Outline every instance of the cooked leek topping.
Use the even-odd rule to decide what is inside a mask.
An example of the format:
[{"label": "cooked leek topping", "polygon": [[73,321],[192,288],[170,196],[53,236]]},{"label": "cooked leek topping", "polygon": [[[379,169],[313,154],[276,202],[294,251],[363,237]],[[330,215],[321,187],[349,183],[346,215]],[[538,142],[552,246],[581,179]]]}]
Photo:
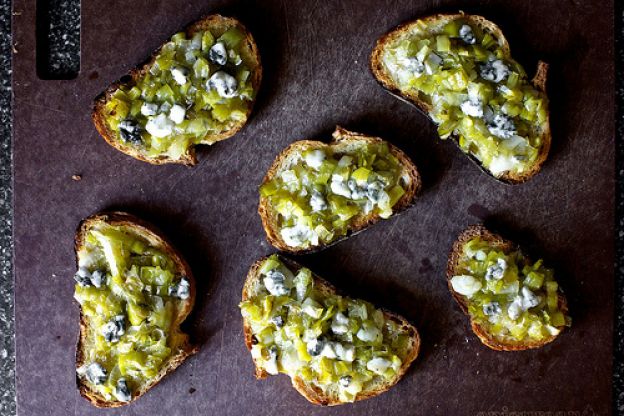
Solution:
[{"label": "cooked leek topping", "polygon": [[78,373],[90,386],[108,400],[129,401],[133,392],[146,381],[156,376],[177,347],[177,340],[170,337],[172,321],[183,302],[190,295],[188,278],[178,275],[173,260],[127,227],[102,224],[90,229],[85,238],[85,245],[79,252],[79,269],[75,276],[76,284],[74,297],[79,303],[88,327],[83,346],[83,366],[78,369]]},{"label": "cooked leek topping", "polygon": [[363,215],[376,214],[383,218],[388,218],[393,212],[392,208],[404,194],[409,176],[403,176],[401,164],[390,152],[386,143],[376,143],[364,145],[347,153],[334,153],[330,147],[318,149],[310,148],[301,153],[291,165],[260,188],[261,197],[268,198],[270,204],[277,213],[277,219],[282,239],[288,246],[306,248],[330,243],[346,234],[350,225]]},{"label": "cooked leek topping", "polygon": [[571,325],[571,320],[562,309],[559,300],[559,287],[553,276],[553,271],[543,266],[542,260],[532,263],[519,250],[507,253],[492,247],[480,238],[475,238],[464,244],[457,271],[458,275],[451,277],[451,283],[453,290],[466,298],[468,306],[468,311],[472,319],[498,340],[520,343],[540,341],[558,334],[562,327]]},{"label": "cooked leek topping", "polygon": [[543,144],[540,136],[547,122],[547,97],[531,85],[522,66],[505,54],[494,37],[477,26],[459,18],[444,25],[428,26],[422,22],[407,37],[401,37],[383,52],[383,63],[400,90],[408,94],[415,94],[431,106],[430,116],[438,125],[438,133],[443,140],[451,135],[456,136],[462,150],[478,159],[485,168],[498,177],[508,172],[518,174],[526,171],[535,161]]},{"label": "cooked leek topping", "polygon": [[381,311],[364,301],[322,292],[316,287],[310,269],[302,268],[295,274],[274,254],[262,264],[260,271],[261,276],[248,299],[240,304],[242,315],[249,324],[253,335],[252,357],[269,374],[285,373],[318,387],[326,393],[330,392],[338,395],[341,401],[354,401],[359,392],[367,390],[371,385],[394,378],[397,374],[409,349],[409,335],[395,321],[387,319]]},{"label": "cooked leek topping", "polygon": [[115,92],[105,107],[107,124],[121,142],[137,148],[141,153],[149,157],[165,155],[173,159],[179,159],[187,150],[190,145],[200,143],[206,135],[220,133],[230,129],[237,123],[246,119],[248,110],[256,94],[251,83],[251,62],[241,51],[245,34],[234,27],[219,35],[208,31],[199,31],[188,39],[185,33],[177,33],[161,49],[149,69],[132,86],[122,85]]}]

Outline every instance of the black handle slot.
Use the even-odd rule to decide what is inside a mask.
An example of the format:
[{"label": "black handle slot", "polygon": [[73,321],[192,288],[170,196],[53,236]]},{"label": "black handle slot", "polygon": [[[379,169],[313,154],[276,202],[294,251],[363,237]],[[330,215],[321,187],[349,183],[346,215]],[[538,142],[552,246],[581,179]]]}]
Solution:
[{"label": "black handle slot", "polygon": [[36,7],[36,40],[37,44],[36,56],[37,74],[40,79],[53,80],[72,79],[76,78],[80,71],[80,0],[37,0]]}]

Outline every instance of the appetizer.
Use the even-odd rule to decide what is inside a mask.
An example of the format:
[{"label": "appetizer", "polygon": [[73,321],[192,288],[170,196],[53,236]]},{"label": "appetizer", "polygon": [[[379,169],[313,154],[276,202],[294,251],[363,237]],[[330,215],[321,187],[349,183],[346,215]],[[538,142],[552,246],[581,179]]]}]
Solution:
[{"label": "appetizer", "polygon": [[421,187],[420,176],[414,164],[401,150],[379,138],[366,136],[337,127],[333,135],[333,141],[327,144],[322,142],[305,140],[295,142],[280,153],[268,171],[260,188],[259,212],[269,243],[280,250],[299,253],[321,249],[362,230],[382,219],[386,219],[410,206]]},{"label": "appetizer", "polygon": [[442,14],[419,19],[401,26],[379,39],[371,55],[371,71],[384,88],[423,111],[437,124],[439,136],[443,139],[451,137],[461,150],[493,177],[510,184],[525,182],[536,174],[547,157],[551,141],[547,96],[545,91],[547,64],[539,61],[535,77],[530,82],[523,67],[512,58],[508,42],[499,28],[492,22],[482,17],[460,13],[448,15]]},{"label": "appetizer", "polygon": [[249,117],[261,82],[262,70],[258,49],[251,35],[239,21],[215,14],[195,22],[184,31],[176,34],[155,52],[149,61],[112,85],[96,98],[92,115],[95,126],[101,135],[111,146],[137,159],[154,164],[174,163],[192,165],[197,163],[194,146],[200,144],[211,144],[231,137],[245,125]]},{"label": "appetizer", "polygon": [[385,392],[401,379],[419,353],[420,339],[416,328],[403,318],[393,313],[379,309],[367,302],[339,295],[331,284],[296,263],[275,255],[256,261],[251,268],[245,282],[240,306],[244,322],[245,341],[254,361],[256,378],[260,379],[280,373],[287,374],[296,390],[312,403],[331,406],[370,398]]},{"label": "appetizer", "polygon": [[192,309],[195,297],[195,283],[190,268],[175,249],[150,225],[127,213],[113,212],[94,215],[82,221],[77,232],[75,243],[78,270],[75,275],[75,300],[80,304],[80,331],[76,354],[77,383],[80,394],[97,407],[118,407],[135,400],[144,394],[198,349],[189,342],[188,336],[181,331],[180,326]]},{"label": "appetizer", "polygon": [[554,277],[553,271],[545,267],[542,260],[533,262],[513,243],[489,231],[482,224],[465,229],[454,243],[448,264],[447,275],[449,289],[462,310],[469,316],[472,329],[484,344],[492,349],[510,351],[537,348],[553,341],[565,327],[571,325],[571,320],[568,315],[567,303],[562,291]]}]

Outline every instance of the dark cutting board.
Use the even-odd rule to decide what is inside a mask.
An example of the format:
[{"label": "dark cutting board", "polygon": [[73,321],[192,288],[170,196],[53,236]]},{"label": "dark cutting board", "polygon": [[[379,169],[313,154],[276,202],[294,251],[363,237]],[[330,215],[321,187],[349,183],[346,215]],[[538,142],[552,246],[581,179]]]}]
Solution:
[{"label": "dark cutting board", "polygon": [[[131,415],[272,415],[416,414],[469,415],[519,411],[560,411],[586,415],[611,413],[611,397],[614,264],[614,135],[613,6],[611,1],[541,0],[470,2],[369,0],[348,2],[270,1],[82,1],[82,73],[71,81],[39,81],[35,63],[35,0],[15,2],[14,105],[15,260],[18,410],[20,415],[116,414]],[[331,410],[312,406],[292,389],[286,375],[256,382],[249,353],[244,346],[238,302],[246,270],[255,259],[272,251],[265,241],[257,211],[257,186],[276,154],[295,139],[329,139],[334,124],[384,137],[408,152],[423,173],[424,191],[412,209],[328,250],[298,259],[345,290],[408,316],[422,333],[422,353],[398,386],[380,397]],[[527,184],[511,187],[496,182],[479,170],[451,144],[437,140],[434,126],[420,113],[385,93],[368,71],[367,60],[375,39],[406,19],[461,8],[470,13],[482,13],[502,26],[517,57],[531,73],[539,57],[551,63],[549,87],[554,138],[551,154],[541,173]],[[188,326],[202,350],[135,404],[113,411],[96,410],[80,397],[75,388],[74,348],[78,329],[78,307],[72,299],[74,265],[73,234],[80,219],[102,209],[125,209],[161,226],[189,260],[198,280],[198,300]],[[266,75],[255,111],[247,127],[236,137],[201,151],[197,167],[151,166],[117,152],[99,138],[89,119],[92,98],[186,24],[212,11],[237,16],[251,29],[260,47]],[[491,351],[480,344],[448,292],[444,276],[448,252],[455,237],[465,226],[482,220],[495,225],[556,268],[558,278],[569,297],[574,326],[552,344],[536,351],[509,353]],[[82,174],[82,181],[72,181],[73,174]]]}]

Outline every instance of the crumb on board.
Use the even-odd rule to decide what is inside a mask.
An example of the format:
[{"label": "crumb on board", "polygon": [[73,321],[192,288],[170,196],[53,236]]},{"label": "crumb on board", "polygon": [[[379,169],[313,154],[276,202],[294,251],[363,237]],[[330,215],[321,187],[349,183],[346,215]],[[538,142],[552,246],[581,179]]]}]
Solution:
[{"label": "crumb on board", "polygon": [[75,174],[71,176],[72,180],[76,181],[80,181],[82,178],[82,176],[78,174]]}]

